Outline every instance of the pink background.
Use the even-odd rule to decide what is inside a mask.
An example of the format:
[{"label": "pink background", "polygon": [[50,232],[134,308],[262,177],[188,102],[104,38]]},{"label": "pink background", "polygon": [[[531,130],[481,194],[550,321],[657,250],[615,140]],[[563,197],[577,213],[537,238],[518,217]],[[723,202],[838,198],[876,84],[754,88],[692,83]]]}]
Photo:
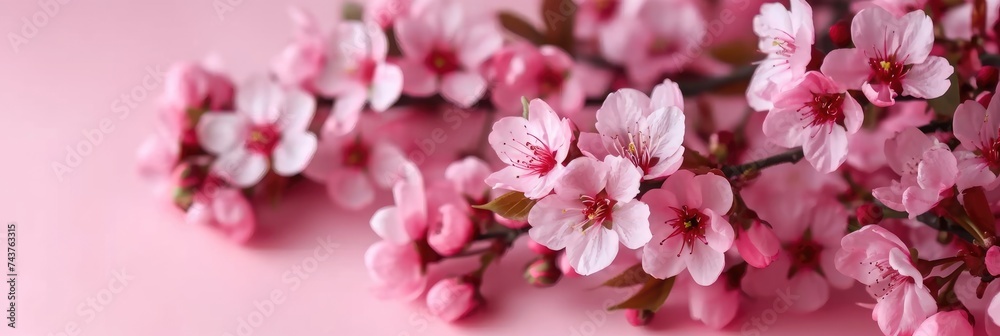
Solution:
[{"label": "pink background", "polygon": [[[370,295],[362,255],[376,238],[366,223],[374,207],[355,213],[341,211],[327,201],[321,187],[306,183],[295,186],[284,202],[259,213],[264,237],[247,248],[231,244],[201,228],[186,226],[178,213],[158,203],[134,170],[134,154],[140,141],[154,129],[153,106],[162,84],[127,112],[115,109],[117,98],[140,88],[149,69],[163,69],[178,60],[198,60],[213,51],[224,59],[226,67],[239,79],[263,70],[292,34],[284,2],[244,0],[221,20],[209,0],[142,1],[108,0],[91,2],[73,1],[63,5],[17,52],[9,45],[0,48],[0,100],[3,112],[0,148],[4,156],[0,201],[0,223],[17,222],[18,323],[16,331],[0,326],[0,335],[59,335],[68,329],[82,335],[236,335],[240,322],[258,311],[254,303],[265,300],[276,290],[286,298],[254,329],[251,335],[574,335],[634,334],[713,335],[738,334],[749,317],[761,316],[761,304],[744,306],[740,316],[724,331],[711,331],[690,320],[683,296],[672,297],[647,329],[629,327],[620,312],[604,313],[605,305],[627,294],[593,287],[596,279],[570,279],[549,290],[538,290],[523,283],[520,270],[531,257],[521,249],[490,270],[483,291],[490,301],[483,313],[456,325],[441,323],[426,314],[421,304],[377,301]],[[869,312],[852,304],[866,298],[857,287],[812,315],[779,314],[761,335],[810,335],[879,334]],[[24,21],[43,10],[36,1],[6,1],[0,4],[0,30],[20,33]],[[66,163],[67,148],[89,141],[86,134],[98,130],[102,121],[113,127],[70,172],[59,177],[53,170],[54,162]],[[327,237],[338,247],[294,288],[285,272],[310,261],[319,240]],[[293,1],[329,24],[338,15],[339,1]],[[524,0],[505,5],[526,13],[537,5],[535,0]],[[127,286],[110,285],[119,270],[130,276]],[[104,300],[100,311],[79,308],[90,299]],[[390,201],[383,194],[378,204]]]}]

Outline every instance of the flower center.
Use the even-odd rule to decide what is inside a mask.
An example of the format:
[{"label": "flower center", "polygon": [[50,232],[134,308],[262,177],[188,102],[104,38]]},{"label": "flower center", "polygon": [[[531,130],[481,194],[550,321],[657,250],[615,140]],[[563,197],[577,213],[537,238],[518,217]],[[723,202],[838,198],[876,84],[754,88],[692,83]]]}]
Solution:
[{"label": "flower center", "polygon": [[631,161],[634,165],[642,170],[644,175],[649,173],[649,170],[658,163],[660,159],[651,155],[654,151],[650,148],[651,140],[650,135],[637,130],[638,131],[626,133],[626,139],[622,139],[621,137],[616,135],[613,139],[617,144],[616,148],[619,156],[626,158]]},{"label": "flower center", "polygon": [[602,21],[606,21],[612,18],[616,14],[619,4],[619,0],[595,0],[593,2],[595,11],[599,20]]},{"label": "flower center", "polygon": [[679,44],[669,39],[658,37],[654,39],[649,48],[649,54],[652,56],[658,56],[671,55],[677,53],[680,49]]},{"label": "flower center", "polygon": [[[979,155],[986,161],[991,171],[995,174],[1000,173],[1000,136],[999,136],[991,142],[993,143],[984,144],[985,146],[979,149],[977,153]],[[1000,130],[998,130],[998,135],[1000,135]]]},{"label": "flower center", "polygon": [[876,271],[879,276],[873,284],[867,286],[870,293],[882,299],[900,285],[906,282],[909,278],[901,275],[898,271],[891,267],[888,260],[882,260],[877,262],[868,262],[874,268],[868,272],[869,274]]},{"label": "flower center", "polygon": [[355,63],[350,66],[347,70],[348,75],[353,76],[363,83],[371,83],[374,77],[376,66],[376,62],[371,59],[366,58],[359,60]]},{"label": "flower center", "polygon": [[539,73],[538,81],[540,84],[540,95],[545,96],[557,92],[561,88],[566,77],[564,73],[548,67]]},{"label": "flower center", "polygon": [[706,231],[709,219],[707,215],[696,209],[684,205],[679,208],[673,207],[669,208],[675,213],[676,217],[665,222],[667,224],[672,226],[675,230],[666,238],[660,242],[661,246],[666,240],[676,236],[682,236],[683,241],[680,250],[677,255],[678,257],[683,251],[685,246],[689,247],[689,253],[693,253],[694,244],[696,240],[706,244],[705,231]]},{"label": "flower center", "polygon": [[581,195],[580,200],[585,207],[582,211],[585,218],[581,228],[583,232],[595,225],[602,226],[611,230],[612,218],[612,210],[617,201],[609,199],[606,192],[602,191],[598,195],[594,196]]},{"label": "flower center", "polygon": [[810,238],[804,238],[785,247],[791,257],[793,264],[789,276],[799,270],[807,269],[820,270],[820,259],[823,247]]},{"label": "flower center", "polygon": [[266,124],[262,125],[252,125],[250,131],[245,143],[246,148],[252,152],[267,155],[271,153],[277,145],[280,139],[280,133],[275,124]]},{"label": "flower center", "polygon": [[823,94],[813,93],[813,100],[807,102],[802,109],[809,109],[807,112],[812,119],[808,126],[820,126],[834,124],[844,125],[845,116],[843,110],[844,94],[832,93]]},{"label": "flower center", "polygon": [[425,59],[425,65],[430,68],[439,75],[442,75],[450,73],[459,69],[460,65],[457,57],[455,53],[451,51],[438,48],[430,52]]},{"label": "flower center", "polygon": [[795,52],[797,48],[790,34],[785,38],[774,38],[772,41],[772,45],[779,48],[779,50],[775,51],[775,54],[785,57],[791,57]]},{"label": "flower center", "polygon": [[[537,144],[531,141],[523,142],[525,143],[516,142],[516,139],[512,139],[512,142],[504,142],[503,145],[517,152],[528,159],[523,159],[511,160],[513,166],[526,170],[533,174],[543,177],[549,173],[558,163],[556,159],[556,152],[550,149],[541,139],[534,135],[529,134]],[[502,154],[507,155],[506,151]]]},{"label": "flower center", "polygon": [[901,60],[896,60],[895,55],[876,55],[876,57],[869,59],[869,65],[872,71],[870,81],[879,84],[887,85],[898,94],[902,92],[902,80],[909,69]]},{"label": "flower center", "polygon": [[344,166],[348,167],[361,168],[367,167],[369,156],[369,148],[361,140],[355,140],[345,145],[342,153]]}]

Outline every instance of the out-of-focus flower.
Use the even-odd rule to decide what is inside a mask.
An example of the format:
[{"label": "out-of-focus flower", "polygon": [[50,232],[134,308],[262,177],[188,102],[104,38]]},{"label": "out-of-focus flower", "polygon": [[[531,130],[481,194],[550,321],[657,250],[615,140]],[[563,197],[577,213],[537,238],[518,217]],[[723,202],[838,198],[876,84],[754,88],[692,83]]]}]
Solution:
[{"label": "out-of-focus flower", "polygon": [[647,325],[652,319],[655,313],[649,310],[643,309],[626,309],[625,314],[627,322],[632,325],[637,327]]},{"label": "out-of-focus flower", "polygon": [[931,316],[922,322],[912,335],[915,336],[960,336],[973,335],[973,327],[969,322],[967,314],[964,311],[958,310],[953,311],[939,312]]},{"label": "out-of-focus flower", "polygon": [[398,299],[408,301],[414,300],[422,294],[426,286],[427,279],[422,271],[422,263],[416,247],[411,244],[397,244],[387,240],[382,240],[372,245],[365,253],[365,264],[370,277],[374,283],[373,290],[377,297],[384,299]]},{"label": "out-of-focus flower", "polygon": [[451,256],[463,251],[472,240],[475,233],[474,224],[470,219],[468,211],[469,207],[465,204],[446,203],[441,205],[437,208],[439,219],[433,223],[428,233],[428,243],[433,250],[443,256]]},{"label": "out-of-focus flower", "polygon": [[1000,170],[1000,96],[993,95],[988,108],[984,108],[980,103],[973,100],[966,101],[958,107],[954,114],[953,123],[954,136],[961,141],[961,147],[956,149],[955,154],[958,166],[958,177],[955,181],[960,191],[982,185],[987,191],[994,189],[1000,182],[996,175]]},{"label": "out-of-focus flower", "polygon": [[397,65],[386,62],[388,43],[385,35],[382,30],[373,24],[366,24],[355,21],[340,23],[331,38],[328,55],[325,66],[316,81],[316,87],[319,92],[336,98],[332,111],[324,126],[324,133],[343,135],[353,130],[366,103],[376,112],[383,112],[393,105],[401,95],[403,86],[403,73]]},{"label": "out-of-focus flower", "polygon": [[430,313],[445,321],[452,322],[467,316],[472,313],[481,305],[482,299],[478,291],[478,286],[474,282],[467,279],[459,278],[450,278],[439,281],[431,287],[427,294],[427,306]]},{"label": "out-of-focus flower", "polygon": [[326,61],[327,45],[327,37],[313,16],[299,8],[291,8],[290,15],[295,26],[295,32],[292,43],[284,48],[272,62],[272,70],[278,81],[285,85],[296,87],[311,92],[315,90],[314,82],[319,75]]},{"label": "out-of-focus flower", "polygon": [[484,204],[489,192],[489,186],[483,181],[493,172],[487,163],[475,157],[468,157],[448,165],[445,171],[445,178],[449,181],[456,192],[474,204]]},{"label": "out-of-focus flower", "polygon": [[565,170],[563,162],[567,157],[573,135],[568,119],[560,119],[554,111],[543,100],[535,99],[530,102],[528,118],[516,117],[505,117],[496,122],[488,138],[490,144],[502,162],[509,165],[501,170],[490,175],[485,182],[494,188],[500,188],[523,192],[527,198],[538,199],[550,193]]},{"label": "out-of-focus flower", "polygon": [[366,21],[376,22],[382,29],[391,27],[398,18],[407,17],[413,12],[414,7],[419,7],[419,5],[427,1],[415,0],[374,0],[365,3],[364,14]]},{"label": "out-of-focus flower", "polygon": [[201,114],[206,111],[215,111],[232,109],[234,95],[234,86],[228,77],[214,71],[204,65],[193,63],[180,63],[171,67],[165,75],[165,91],[159,106],[160,116],[165,125],[166,133],[184,145],[198,146],[196,127]]},{"label": "out-of-focus flower", "polygon": [[691,318],[697,320],[714,329],[721,329],[730,323],[735,317],[740,305],[740,290],[737,288],[730,288],[729,284],[725,281],[718,281],[710,285],[704,286],[692,283],[687,287],[690,292],[689,306]]},{"label": "out-of-focus flower", "polygon": [[694,2],[689,0],[651,0],[642,2],[636,16],[631,19],[616,20],[600,31],[600,45],[602,54],[609,62],[624,65],[629,79],[639,87],[649,87],[662,78],[664,74],[677,74],[694,63],[705,62],[711,58],[698,54],[699,42],[706,33],[706,21]]},{"label": "out-of-focus flower", "polygon": [[650,223],[652,223],[653,237],[644,248],[642,264],[645,271],[656,278],[665,279],[676,275],[687,269],[696,283],[703,286],[710,285],[716,281],[724,268],[725,258],[724,253],[733,245],[734,233],[732,226],[723,218],[729,211],[733,203],[733,193],[727,178],[712,174],[698,175],[686,170],[681,170],[667,178],[661,188],[651,190],[643,196],[642,201],[651,205]]},{"label": "out-of-focus flower", "polygon": [[954,186],[959,172],[955,157],[946,145],[924,134],[916,128],[908,128],[899,133],[896,137],[887,141],[885,146],[888,162],[893,171],[900,175],[900,179],[892,181],[890,186],[873,189],[873,196],[892,210],[908,212],[911,219],[931,209],[943,198],[942,193]]},{"label": "out-of-focus flower", "polygon": [[877,299],[872,315],[885,335],[910,335],[919,327],[922,322],[937,311],[937,303],[923,282],[923,275],[912,263],[909,249],[893,234],[881,227],[869,225],[844,237],[842,243],[842,250],[837,253],[836,260],[837,270],[868,286],[868,292]]},{"label": "out-of-focus flower", "polygon": [[416,96],[429,96],[439,92],[446,99],[462,107],[470,107],[483,96],[487,88],[487,82],[479,72],[480,65],[502,46],[502,37],[493,21],[470,18],[457,0],[437,0],[430,4],[420,15],[398,19],[395,26],[399,43],[405,58],[399,62],[404,74],[404,92]]},{"label": "out-of-focus flower", "polygon": [[580,134],[579,147],[585,153],[596,158],[612,155],[624,158],[641,170],[646,180],[650,180],[665,177],[677,171],[683,160],[684,121],[683,106],[683,98],[676,84],[668,80],[655,88],[651,98],[634,89],[622,89],[609,95],[597,113],[596,133],[585,132]]},{"label": "out-of-focus flower", "polygon": [[848,89],[861,90],[871,103],[883,107],[895,104],[895,98],[900,95],[929,99],[937,98],[944,94],[951,84],[947,79],[955,71],[945,58],[929,55],[934,41],[932,20],[922,11],[913,11],[899,18],[880,7],[870,7],[858,13],[852,21],[852,38],[856,48],[832,50],[826,57],[821,67],[823,72]]},{"label": "out-of-focus flower", "polygon": [[763,129],[768,138],[777,144],[788,148],[802,146],[807,161],[821,173],[833,172],[847,159],[848,147],[848,136],[856,132],[860,129],[864,116],[860,105],[843,89],[829,78],[818,72],[808,72],[799,80],[790,84],[790,88],[775,96],[774,106],[765,119]]},{"label": "out-of-focus flower", "polygon": [[758,48],[768,56],[756,67],[747,91],[747,100],[752,108],[758,111],[767,111],[773,107],[775,96],[806,72],[807,65],[810,63],[815,35],[813,21],[812,8],[804,0],[792,0],[789,9],[778,3],[768,3],[761,5],[761,12],[753,20],[754,31],[759,38]]},{"label": "out-of-focus flower", "polygon": [[299,173],[306,167],[316,150],[318,140],[307,128],[315,111],[315,102],[311,95],[296,89],[284,89],[275,83],[263,80],[255,80],[239,90],[236,99],[236,112],[209,112],[203,115],[197,127],[198,138],[203,148],[210,153],[219,155],[212,167],[212,171],[239,187],[250,187],[260,181],[269,169],[282,176],[291,176]]},{"label": "out-of-focus flower", "polygon": [[502,110],[520,110],[522,96],[528,99],[539,98],[552,103],[558,111],[564,114],[574,113],[582,108],[586,97],[580,78],[574,74],[575,63],[572,58],[558,47],[546,45],[537,48],[527,43],[513,43],[503,48],[494,55],[490,63],[491,78],[494,85],[491,92],[491,101]]},{"label": "out-of-focus flower", "polygon": [[585,156],[571,161],[555,188],[555,194],[544,197],[529,211],[528,222],[532,227],[528,234],[533,240],[553,250],[565,249],[575,270],[582,275],[590,275],[610,265],[619,251],[619,242],[631,249],[636,249],[647,243],[651,237],[649,226],[649,206],[633,198],[638,194],[641,173],[626,160],[618,157],[608,156],[602,162]]},{"label": "out-of-focus flower", "polygon": [[[784,203],[774,200],[768,202],[771,207],[782,211],[762,211],[758,213],[772,225],[784,248],[775,261],[765,268],[747,268],[740,287],[752,297],[772,297],[782,292],[801,297],[790,302],[789,310],[797,312],[812,312],[824,306],[830,297],[831,288],[844,290],[852,285],[851,279],[839,273],[835,267],[835,254],[840,248],[841,239],[846,232],[848,219],[846,209],[828,196],[821,196],[820,200],[814,200],[816,196],[812,198],[805,196],[796,199],[794,203]],[[768,217],[764,214],[778,214]]]},{"label": "out-of-focus flower", "polygon": [[406,159],[402,151],[390,143],[376,140],[367,133],[325,137],[320,142],[314,158],[304,170],[304,174],[312,180],[325,184],[331,200],[348,209],[359,209],[369,205],[375,200],[376,187],[389,188],[400,178]]},{"label": "out-of-focus flower", "polygon": [[528,264],[525,269],[524,274],[525,280],[530,284],[536,287],[549,287],[555,284],[561,278],[562,274],[554,258],[548,257],[541,257]]},{"label": "out-of-focus flower", "polygon": [[205,226],[214,229],[233,241],[242,243],[247,241],[254,233],[256,226],[256,221],[252,206],[239,190],[223,186],[221,181],[207,183],[208,187],[196,193],[193,202],[187,212],[186,219],[189,224]]}]

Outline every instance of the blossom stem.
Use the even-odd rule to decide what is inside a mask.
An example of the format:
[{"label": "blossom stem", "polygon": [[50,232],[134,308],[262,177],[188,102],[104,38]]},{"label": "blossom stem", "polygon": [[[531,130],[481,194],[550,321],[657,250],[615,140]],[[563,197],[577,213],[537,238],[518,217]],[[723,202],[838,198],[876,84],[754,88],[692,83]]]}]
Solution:
[{"label": "blossom stem", "polygon": [[765,168],[785,163],[796,163],[805,157],[802,147],[798,147],[789,151],[759,160],[735,166],[725,166],[721,169],[725,175],[730,178],[741,177],[748,173],[753,173]]},{"label": "blossom stem", "polygon": [[943,302],[947,298],[947,294],[953,291],[956,282],[959,275],[966,269],[966,265],[964,264],[958,267],[950,274],[945,278],[945,284],[941,291],[938,294],[938,301]]}]

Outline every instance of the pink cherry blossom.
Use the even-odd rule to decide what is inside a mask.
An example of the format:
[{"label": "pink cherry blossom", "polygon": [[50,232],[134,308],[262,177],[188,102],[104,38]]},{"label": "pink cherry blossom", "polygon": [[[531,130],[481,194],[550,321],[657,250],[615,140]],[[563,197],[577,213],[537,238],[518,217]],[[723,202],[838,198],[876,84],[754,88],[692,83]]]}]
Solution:
[{"label": "pink cherry blossom", "polygon": [[553,103],[558,111],[564,114],[576,112],[581,109],[586,98],[581,78],[574,73],[575,61],[559,47],[547,45],[537,48],[525,42],[508,45],[494,55],[491,61],[491,76],[494,83],[491,93],[491,101],[502,110],[521,110],[521,96],[529,99],[540,98]]},{"label": "pink cherry blossom", "polygon": [[901,176],[899,180],[893,180],[890,186],[873,189],[873,196],[892,210],[908,212],[911,219],[931,209],[943,198],[942,193],[950,189],[955,185],[956,177],[959,173],[955,156],[950,151],[948,146],[922,133],[916,128],[907,128],[885,143],[886,155],[890,168]]},{"label": "pink cherry blossom", "polygon": [[872,6],[877,6],[888,11],[898,17],[902,16],[915,10],[921,10],[925,8],[927,0],[874,0],[870,1],[858,1],[857,4],[859,9],[863,9]]},{"label": "pink cherry blossom", "polygon": [[427,5],[428,7],[417,16],[398,19],[395,27],[400,46],[405,57],[399,64],[405,74],[403,89],[407,94],[417,96],[429,96],[439,92],[446,99],[462,107],[471,107],[484,95],[487,85],[485,78],[479,72],[479,66],[502,46],[502,37],[494,22],[488,19],[474,18],[467,14],[460,1],[450,0],[438,0]]},{"label": "pink cherry blossom", "polygon": [[467,316],[480,306],[481,299],[475,284],[468,280],[460,278],[449,278],[440,281],[431,287],[427,294],[427,307],[431,314],[445,321],[452,322]]},{"label": "pink cherry blossom", "polygon": [[718,175],[710,174],[695,176],[691,171],[681,170],[667,178],[661,188],[651,190],[643,196],[642,201],[652,206],[649,220],[654,237],[644,247],[642,261],[643,269],[649,274],[657,278],[663,279],[675,276],[687,269],[696,283],[705,286],[714,283],[722,272],[725,262],[724,254],[733,245],[734,233],[732,226],[723,217],[728,213],[733,203],[732,189],[727,179]]},{"label": "pink cherry blossom", "polygon": [[623,157],[640,169],[647,180],[665,177],[677,171],[683,160],[684,147],[682,146],[685,130],[685,117],[683,113],[683,99],[677,85],[669,80],[655,87],[651,98],[634,89],[622,89],[609,95],[597,113],[596,133],[581,133],[579,144],[580,150],[591,156],[599,158],[608,155]]},{"label": "pink cherry blossom", "polygon": [[454,188],[453,181],[439,180],[427,189],[428,207],[428,215],[427,242],[434,251],[443,256],[452,256],[464,250],[473,239],[476,232],[476,227],[472,220],[473,210],[465,197],[459,191]]},{"label": "pink cherry blossom", "polygon": [[770,110],[773,106],[776,95],[788,87],[790,83],[796,80],[805,73],[812,56],[812,46],[815,41],[812,10],[811,6],[803,0],[791,0],[789,10],[779,3],[768,3],[761,5],[760,14],[754,17],[753,22],[754,31],[759,38],[758,47],[760,51],[766,54],[766,58],[760,62],[755,70],[746,94],[748,102],[752,108],[758,111]]},{"label": "pink cherry blossom", "polygon": [[165,130],[170,137],[178,140],[185,145],[197,146],[199,142],[197,137],[196,124],[200,113],[207,110],[227,110],[232,108],[234,93],[234,85],[227,77],[213,70],[209,66],[193,63],[180,63],[171,67],[165,75],[164,81],[165,91],[159,104],[159,117],[164,122]]},{"label": "pink cherry blossom", "polygon": [[[847,228],[848,215],[844,207],[828,196],[815,200],[815,196],[801,196],[793,202],[772,201],[774,208],[781,208],[782,212],[772,211],[759,212],[763,219],[771,223],[783,247],[777,258],[766,268],[748,268],[740,286],[749,295],[757,298],[794,295],[799,297],[790,303],[789,310],[797,312],[812,312],[824,306],[830,298],[831,289],[846,289],[852,285],[851,279],[839,273],[835,266],[834,259]],[[778,215],[764,216],[776,213]]]},{"label": "pink cherry blossom", "polygon": [[829,78],[818,72],[808,72],[801,79],[789,84],[790,88],[775,96],[774,106],[767,116],[763,125],[763,131],[773,143],[790,148],[802,145],[806,160],[821,173],[829,173],[835,171],[847,159],[848,147],[848,136],[855,133],[860,129],[864,116],[860,104]]},{"label": "pink cherry blossom", "polygon": [[634,18],[616,20],[600,31],[599,41],[602,55],[610,62],[624,66],[629,79],[639,87],[649,87],[665,75],[678,74],[687,67],[710,61],[710,57],[700,56],[699,42],[706,33],[706,20],[693,0],[651,0],[642,2]]},{"label": "pink cherry blossom", "polygon": [[146,179],[155,182],[161,182],[166,180],[172,173],[179,159],[180,151],[179,140],[175,137],[172,138],[164,132],[157,132],[146,139],[140,146],[138,150],[138,167],[140,175]]},{"label": "pink cherry blossom", "polygon": [[908,248],[894,235],[880,226],[868,225],[844,237],[842,241],[842,250],[836,254],[836,267],[840,272],[868,286],[867,290],[877,301],[872,314],[873,319],[877,321],[881,330],[887,335],[911,335],[923,321],[937,311],[937,302],[923,283],[923,276],[913,263]]},{"label": "pink cherry blossom", "polygon": [[753,221],[747,229],[740,227],[738,235],[735,241],[735,244],[741,257],[751,266],[758,268],[768,267],[776,258],[781,249],[781,244],[772,229],[758,221]]},{"label": "pink cherry blossom", "polygon": [[402,0],[374,0],[365,3],[364,14],[366,21],[371,21],[377,23],[382,28],[388,28],[392,26],[397,19],[411,15],[411,11],[413,11],[413,7],[419,7],[419,4],[426,1]]},{"label": "pink cherry blossom", "polygon": [[208,227],[217,231],[233,241],[242,243],[247,241],[254,233],[256,226],[256,222],[253,208],[249,202],[243,195],[240,190],[221,186],[218,180],[212,180],[207,188],[197,192],[190,207],[187,211],[186,220],[190,224]]},{"label": "pink cherry blossom", "polygon": [[621,20],[626,20],[635,19],[642,1],[624,0],[575,0],[577,4],[576,20],[574,28],[574,32],[577,37],[583,40],[591,40],[601,36],[601,32],[609,26]]},{"label": "pink cherry blossom", "polygon": [[995,276],[1000,275],[1000,247],[994,245],[988,249],[985,258],[985,264],[990,274]]},{"label": "pink cherry blossom", "polygon": [[315,91],[314,82],[319,75],[326,61],[327,36],[312,15],[299,8],[294,8],[289,12],[295,27],[295,33],[291,44],[285,47],[281,52],[272,62],[272,70],[278,81],[287,86],[299,87],[310,92]]},{"label": "pink cherry blossom", "polygon": [[555,193],[541,199],[529,212],[528,221],[531,226],[529,237],[552,250],[565,249],[573,267],[580,275],[589,275],[601,270],[611,264],[617,254],[619,241],[629,249],[636,249],[647,243],[651,237],[649,226],[649,207],[644,203],[634,199],[638,193],[641,173],[627,161],[619,157],[607,156],[603,162],[589,157],[581,157],[570,162],[555,188]]},{"label": "pink cherry blossom", "polygon": [[848,153],[846,163],[852,167],[867,173],[871,173],[887,165],[884,146],[887,140],[904,129],[910,127],[916,127],[928,124],[934,119],[935,114],[929,110],[926,101],[909,101],[907,102],[899,102],[886,110],[879,117],[879,122],[875,128],[862,128],[857,132],[848,137]]},{"label": "pink cherry blossom", "polygon": [[564,169],[563,162],[567,157],[573,134],[568,120],[559,118],[553,110],[543,100],[535,99],[530,102],[528,118],[516,117],[505,117],[495,123],[488,138],[490,144],[502,162],[509,166],[491,175],[484,181],[494,188],[500,188],[523,192],[527,198],[537,199],[549,194],[563,173]]},{"label": "pink cherry blossom", "polygon": [[197,127],[199,141],[205,150],[218,156],[212,167],[213,172],[225,178],[238,187],[249,187],[260,181],[269,169],[282,176],[292,176],[302,171],[309,162],[316,150],[317,138],[306,129],[315,111],[315,101],[311,96],[297,89],[284,89],[270,81],[256,80],[241,88],[236,97],[236,112],[209,112],[203,115]]},{"label": "pink cherry blossom", "polygon": [[358,117],[366,103],[376,112],[383,112],[393,105],[401,95],[403,84],[403,74],[398,66],[386,62],[388,44],[385,34],[377,25],[352,21],[338,24],[329,44],[331,48],[328,52],[329,57],[325,62],[325,67],[317,78],[316,85],[319,92],[336,98],[331,114],[324,126],[324,133],[329,132],[336,135],[342,135],[351,131],[358,121]]},{"label": "pink cherry blossom", "polygon": [[[940,17],[940,23],[945,37],[952,40],[959,40],[970,41],[974,34],[971,20],[974,10],[974,1],[968,1],[950,8]],[[997,23],[1000,12],[1000,1],[992,0],[985,1],[986,27],[986,32],[989,37],[994,35],[992,28]],[[903,0],[903,2],[913,1],[921,5],[915,9],[922,9],[926,0]],[[882,6],[888,10],[893,10]]]},{"label": "pink cherry blossom", "polygon": [[961,141],[961,145],[954,153],[958,161],[958,177],[956,183],[960,191],[973,187],[981,186],[988,190],[994,189],[1000,182],[996,175],[1000,170],[1000,96],[994,95],[990,102],[989,107],[985,108],[979,103],[974,100],[969,100],[960,105],[955,112],[953,120],[954,136]]},{"label": "pink cherry blossom", "polygon": [[913,11],[899,18],[880,7],[870,7],[859,12],[852,21],[852,38],[856,48],[834,50],[827,55],[821,67],[821,71],[848,89],[863,91],[868,100],[879,107],[892,106],[899,95],[930,99],[941,97],[951,85],[948,77],[955,71],[945,58],[929,55],[934,41],[932,20],[922,11]]},{"label": "pink cherry blossom", "polygon": [[968,319],[968,315],[963,311],[959,310],[949,311],[936,313],[922,322],[912,335],[915,336],[962,336],[973,335],[973,328]]},{"label": "pink cherry blossom", "polygon": [[398,299],[408,301],[414,300],[422,294],[426,286],[427,280],[422,270],[422,262],[417,248],[410,243],[397,244],[387,240],[382,240],[374,244],[366,251],[364,261],[370,277],[374,283],[372,288],[377,297],[384,299]]},{"label": "pink cherry blossom", "polygon": [[740,306],[740,298],[741,294],[738,288],[731,288],[729,284],[725,281],[717,281],[709,286],[704,286],[691,282],[688,288],[690,292],[689,305],[690,314],[692,319],[699,321],[714,329],[722,329],[727,325],[735,318]]},{"label": "pink cherry blossom", "polygon": [[314,158],[303,172],[308,178],[326,185],[329,197],[336,203],[348,209],[358,210],[374,202],[377,188],[388,189],[400,176],[401,168],[406,160],[402,151],[391,143],[374,139],[369,133],[360,134],[352,134],[324,137],[320,142]]}]

